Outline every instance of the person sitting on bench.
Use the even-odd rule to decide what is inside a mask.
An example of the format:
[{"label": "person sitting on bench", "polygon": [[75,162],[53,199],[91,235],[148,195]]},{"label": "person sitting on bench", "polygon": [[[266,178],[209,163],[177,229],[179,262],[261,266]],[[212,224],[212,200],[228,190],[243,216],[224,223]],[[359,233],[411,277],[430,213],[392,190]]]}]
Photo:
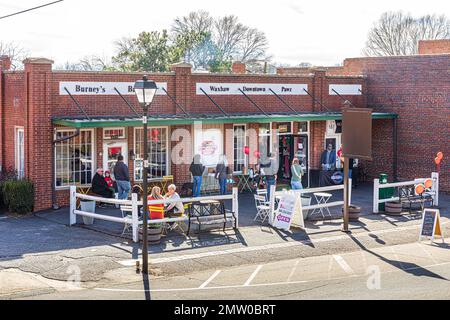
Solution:
[{"label": "person sitting on bench", "polygon": [[107,198],[114,198],[114,190],[108,187],[108,183],[105,181],[105,177],[103,175],[103,168],[98,168],[92,180],[92,189],[91,187],[92,192],[102,197]]},{"label": "person sitting on bench", "polygon": [[[184,212],[184,206],[183,204],[180,200],[179,202],[175,202],[168,204],[167,205],[166,210],[166,214],[169,215],[182,215]],[[165,194],[165,199],[176,200],[181,199],[179,195],[176,191],[176,187],[173,183],[168,186],[168,191],[166,195]]]}]

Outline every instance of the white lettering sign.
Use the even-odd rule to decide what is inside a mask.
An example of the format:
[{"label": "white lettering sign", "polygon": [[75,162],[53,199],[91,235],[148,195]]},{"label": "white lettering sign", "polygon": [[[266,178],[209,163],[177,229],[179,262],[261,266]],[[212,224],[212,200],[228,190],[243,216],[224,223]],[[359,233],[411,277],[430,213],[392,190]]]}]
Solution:
[{"label": "white lettering sign", "polygon": [[204,95],[203,91],[209,95],[242,95],[242,92],[249,95],[273,95],[272,91],[279,95],[304,95],[308,94],[302,89],[308,90],[308,84],[283,84],[269,83],[271,84],[263,83],[196,83],[196,95]]},{"label": "white lettering sign", "polygon": [[[59,95],[68,95],[67,91],[72,95],[117,95],[115,88],[123,95],[135,95],[134,90],[134,82],[59,82]],[[156,82],[158,89],[156,94],[163,95],[167,94],[161,89],[163,88],[167,90],[167,82]]]},{"label": "white lettering sign", "polygon": [[[358,84],[330,84],[329,87],[329,95],[337,95],[336,92],[341,95],[361,95],[361,92],[358,90],[362,90],[362,86]],[[334,93],[333,89],[336,91]]]}]

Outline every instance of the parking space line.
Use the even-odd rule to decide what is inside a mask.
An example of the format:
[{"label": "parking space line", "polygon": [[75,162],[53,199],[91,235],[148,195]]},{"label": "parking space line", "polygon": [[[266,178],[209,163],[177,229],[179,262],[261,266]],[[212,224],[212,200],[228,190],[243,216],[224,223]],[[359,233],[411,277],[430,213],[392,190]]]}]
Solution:
[{"label": "parking space line", "polygon": [[209,276],[211,277],[207,279],[204,283],[199,286],[199,289],[205,288],[221,271],[222,270],[218,270],[214,272],[212,276]]},{"label": "parking space line", "polygon": [[254,272],[252,273],[245,283],[244,286],[249,286],[252,281],[256,276],[262,267],[262,265],[258,265]]},{"label": "parking space line", "polygon": [[353,270],[344,259],[342,256],[338,255],[332,255],[334,259],[344,271],[345,273],[350,274],[354,274],[354,272]]},{"label": "parking space line", "polygon": [[290,282],[296,270],[299,263],[299,260],[297,260],[294,265],[292,269],[290,274],[289,275],[287,279],[287,282]]}]

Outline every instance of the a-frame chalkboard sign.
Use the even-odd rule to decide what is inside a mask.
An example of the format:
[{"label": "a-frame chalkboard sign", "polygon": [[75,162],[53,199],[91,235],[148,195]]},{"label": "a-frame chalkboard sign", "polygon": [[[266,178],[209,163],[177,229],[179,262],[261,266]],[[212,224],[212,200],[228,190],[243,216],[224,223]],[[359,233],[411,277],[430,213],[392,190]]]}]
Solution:
[{"label": "a-frame chalkboard sign", "polygon": [[421,241],[423,237],[431,238],[431,241],[434,241],[435,236],[440,236],[444,243],[444,238],[440,222],[440,214],[439,209],[424,209],[423,214],[421,228],[420,232],[419,241]]}]

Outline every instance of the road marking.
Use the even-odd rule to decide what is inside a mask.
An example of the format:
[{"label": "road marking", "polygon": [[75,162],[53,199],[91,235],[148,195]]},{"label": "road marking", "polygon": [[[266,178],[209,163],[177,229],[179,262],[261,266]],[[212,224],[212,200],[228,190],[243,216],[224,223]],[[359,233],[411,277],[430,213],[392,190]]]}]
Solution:
[{"label": "road marking", "polygon": [[[287,282],[260,283],[256,284],[240,285],[220,286],[199,288],[198,287],[192,288],[152,289],[147,290],[137,289],[125,289],[103,288],[93,288],[94,290],[105,291],[128,292],[174,292],[187,291],[210,290],[218,290],[238,288],[265,287],[263,286],[278,286],[294,284],[299,284],[312,283],[317,282],[324,281],[324,279],[317,279],[313,280],[303,280]],[[434,267],[444,266],[450,264],[450,262],[444,262],[446,263],[432,264],[434,265],[420,266],[407,268],[403,271],[409,271]],[[366,275],[355,275],[351,276],[347,276],[331,278],[328,280],[330,281],[360,278],[366,277]],[[381,274],[384,274],[402,272],[402,270],[398,270],[388,271]]]},{"label": "road marking", "polygon": [[350,275],[350,274],[354,274],[354,272],[353,270],[344,259],[342,256],[338,255],[332,255],[334,259],[340,266],[344,271],[345,272]]},{"label": "road marking", "polygon": [[221,271],[222,270],[219,270],[215,271],[211,277],[207,279],[204,283],[199,286],[199,289],[205,288]]},{"label": "road marking", "polygon": [[244,284],[244,286],[249,286],[252,281],[256,276],[262,267],[262,265],[258,265],[254,272],[253,272]]},{"label": "road marking", "polygon": [[299,263],[299,260],[297,260],[294,265],[294,266],[291,271],[291,272],[288,277],[287,280],[287,282],[290,282],[296,270]]},{"label": "road marking", "polygon": [[[217,251],[211,251],[193,254],[172,256],[163,258],[150,258],[150,263],[155,264],[175,262],[194,259],[198,259],[213,256],[241,253],[263,250],[285,248],[304,245],[311,245],[326,242],[336,242],[334,241],[349,239],[348,235],[338,235],[340,236],[326,237],[312,240],[294,241],[259,246],[247,247],[243,247]],[[371,231],[353,235],[358,238],[370,235],[380,235],[388,233],[397,232],[419,228],[421,225],[415,225],[411,226],[401,227],[375,231]],[[117,261],[120,264],[124,266],[135,266],[136,262],[136,259],[127,260]],[[445,221],[442,225],[450,224],[450,221]]]}]

